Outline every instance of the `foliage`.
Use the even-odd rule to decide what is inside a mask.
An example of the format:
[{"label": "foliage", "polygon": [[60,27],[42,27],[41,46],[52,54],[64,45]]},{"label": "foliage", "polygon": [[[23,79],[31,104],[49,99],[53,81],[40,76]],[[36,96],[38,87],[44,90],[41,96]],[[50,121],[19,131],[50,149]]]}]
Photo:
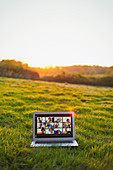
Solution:
[{"label": "foliage", "polygon": [[22,62],[18,62],[14,60],[2,60],[0,63],[0,76],[12,77],[19,78],[34,79],[39,79],[39,75],[38,72],[36,72],[32,70],[28,67],[28,64],[23,64]]},{"label": "foliage", "polygon": [[[2,78],[1,76],[0,81],[0,138],[1,136],[0,145],[0,169],[49,169],[47,170],[56,169],[68,169],[72,170],[91,169],[106,169],[110,170],[113,169],[113,102],[113,88],[103,87],[98,87],[78,85],[73,85],[66,83],[64,84],[30,80],[7,78]],[[79,148],[61,148],[57,147],[51,148],[30,148],[30,144],[32,140],[32,130],[33,112],[38,111],[68,111],[71,110],[75,112],[75,127],[76,139],[79,145]]]},{"label": "foliage", "polygon": [[113,77],[112,75],[98,76],[89,76],[78,74],[67,74],[64,72],[62,73],[61,73],[55,76],[51,76],[45,77],[41,80],[51,81],[64,83],[66,82],[74,84],[82,84],[89,85],[104,86],[108,86],[113,87]]},{"label": "foliage", "polygon": [[112,75],[113,77],[113,67],[111,68],[106,71],[106,75]]},{"label": "foliage", "polygon": [[68,67],[58,67],[58,66],[54,68],[52,67],[48,67],[44,69],[40,68],[32,68],[27,65],[29,64],[25,64],[19,61],[11,60],[2,60],[0,63],[0,76],[12,77],[17,78],[35,79],[39,79],[39,74],[40,76],[40,80],[49,81],[66,83],[65,82],[76,84],[94,85],[101,86],[108,86],[113,87],[113,66],[111,67],[92,66],[84,65],[85,66],[78,65],[78,66],[76,65]]},{"label": "foliage", "polygon": [[91,66],[87,65],[75,65],[71,66],[61,67],[56,66],[55,68],[51,67],[45,68],[47,69],[39,68],[34,68],[35,71],[38,71],[41,77],[48,76],[55,76],[59,74],[61,73],[59,72],[63,72],[62,71],[67,73],[68,74],[74,74],[89,75],[98,75],[102,74],[100,75],[106,74],[107,70],[112,70],[113,72],[113,66],[109,67],[95,66],[96,65]]},{"label": "foliage", "polygon": [[62,82],[62,83],[66,82],[76,84],[94,85],[99,86],[108,86],[113,87],[113,66],[109,67],[96,66],[80,65],[73,65],[75,66],[59,67],[58,66],[54,68],[50,67],[46,69],[40,68],[34,68],[34,70],[39,72],[40,76],[41,79],[47,81]]}]

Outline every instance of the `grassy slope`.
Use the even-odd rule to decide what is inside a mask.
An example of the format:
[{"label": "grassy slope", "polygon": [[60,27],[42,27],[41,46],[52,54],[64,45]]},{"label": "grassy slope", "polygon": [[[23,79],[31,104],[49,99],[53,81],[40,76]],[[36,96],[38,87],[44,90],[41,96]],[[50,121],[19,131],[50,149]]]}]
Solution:
[{"label": "grassy slope", "polygon": [[[0,144],[0,169],[67,169],[113,169],[113,102],[113,88],[96,87],[77,85],[73,85],[56,83],[52,83],[37,81],[17,79],[4,78],[0,78]],[[72,109],[75,113],[76,125],[75,129],[76,133],[76,138],[78,142],[79,146],[77,149],[65,148],[53,147],[55,148],[30,148],[30,144],[32,140],[32,115],[34,111],[67,111]]]}]

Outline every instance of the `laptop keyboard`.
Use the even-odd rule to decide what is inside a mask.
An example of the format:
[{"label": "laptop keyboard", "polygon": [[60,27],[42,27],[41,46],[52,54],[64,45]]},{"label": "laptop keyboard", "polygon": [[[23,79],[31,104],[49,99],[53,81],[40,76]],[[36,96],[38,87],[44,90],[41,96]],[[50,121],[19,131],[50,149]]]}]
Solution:
[{"label": "laptop keyboard", "polygon": [[41,144],[54,143],[73,143],[73,141],[59,141],[51,142],[45,141],[47,142],[42,142],[36,141],[35,143]]}]

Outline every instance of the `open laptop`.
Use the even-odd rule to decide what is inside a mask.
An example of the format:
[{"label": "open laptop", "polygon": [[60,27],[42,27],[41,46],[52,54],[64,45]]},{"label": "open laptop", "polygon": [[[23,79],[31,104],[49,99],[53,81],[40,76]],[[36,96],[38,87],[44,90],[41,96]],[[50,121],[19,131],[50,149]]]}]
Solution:
[{"label": "open laptop", "polygon": [[34,112],[33,115],[33,140],[30,146],[33,147],[50,146],[78,146],[78,144],[76,140],[75,139],[75,125],[74,112]]}]

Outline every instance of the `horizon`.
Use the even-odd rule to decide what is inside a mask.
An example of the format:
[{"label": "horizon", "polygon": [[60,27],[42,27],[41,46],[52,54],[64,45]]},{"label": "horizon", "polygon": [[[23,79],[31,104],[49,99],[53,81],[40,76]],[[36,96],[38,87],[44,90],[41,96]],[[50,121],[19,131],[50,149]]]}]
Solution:
[{"label": "horizon", "polygon": [[8,59],[4,59],[0,60],[0,62],[3,60],[13,60],[17,62],[21,62],[23,64],[28,64],[28,67],[35,68],[47,69],[51,68],[62,67],[66,67],[79,66],[95,66],[104,67],[108,67],[108,68],[113,66],[113,65],[107,66],[97,65],[93,65],[83,64],[85,65],[79,64],[67,65],[63,65],[49,66],[41,67],[39,66],[37,67],[29,65],[29,63],[18,60],[18,61],[13,58],[11,59],[6,58]]}]

